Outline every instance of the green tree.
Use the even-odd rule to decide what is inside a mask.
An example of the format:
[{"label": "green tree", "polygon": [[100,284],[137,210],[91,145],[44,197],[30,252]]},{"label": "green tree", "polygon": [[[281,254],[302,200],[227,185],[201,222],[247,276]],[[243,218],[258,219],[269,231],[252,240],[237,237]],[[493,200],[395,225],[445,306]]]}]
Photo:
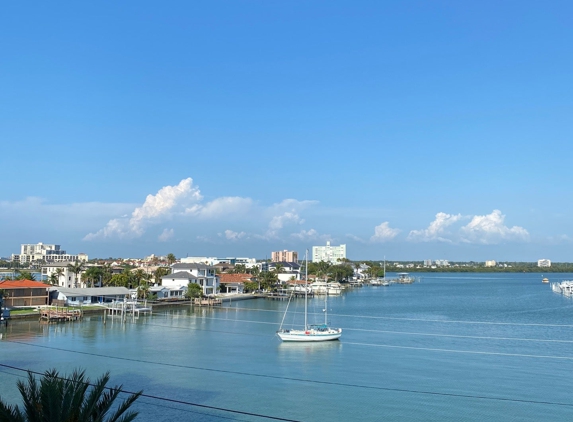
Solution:
[{"label": "green tree", "polygon": [[25,270],[16,270],[16,274],[17,274],[15,278],[17,280],[35,280],[35,276],[29,271]]},{"label": "green tree", "polygon": [[173,265],[176,261],[176,258],[174,254],[173,253],[169,253],[166,258],[169,264],[169,265]]},{"label": "green tree", "polygon": [[101,277],[103,280],[103,272],[102,268],[94,266],[90,266],[85,272],[82,276],[82,278],[89,282],[90,286],[93,287],[95,282],[99,282]]},{"label": "green tree", "polygon": [[50,285],[58,285],[58,278],[56,274],[54,273],[53,273],[48,277],[48,281]]},{"label": "green tree", "polygon": [[171,272],[170,268],[164,267],[158,267],[154,272],[154,281],[159,285],[163,284],[162,283],[162,277],[170,273]]},{"label": "green tree", "polygon": [[233,273],[238,274],[245,274],[247,271],[247,269],[245,265],[243,264],[236,264],[234,267]]},{"label": "green tree", "polygon": [[75,280],[74,287],[78,287],[79,277],[80,273],[84,270],[84,262],[78,260],[73,263],[68,264],[67,268],[72,272],[73,272],[75,276]]},{"label": "green tree", "polygon": [[137,412],[129,410],[132,405],[141,395],[142,391],[132,394],[117,406],[113,405],[121,392],[121,385],[110,388],[106,386],[110,378],[109,371],[92,384],[83,371],[73,371],[69,377],[59,375],[59,373],[54,369],[45,372],[39,383],[30,371],[26,382],[19,380],[17,386],[23,400],[23,408],[6,404],[0,398],[0,421],[13,422],[123,422],[133,421],[137,416]]},{"label": "green tree", "polygon": [[252,292],[257,290],[258,288],[258,283],[253,281],[247,281],[249,282],[244,282],[244,292]]},{"label": "green tree", "polygon": [[265,271],[261,273],[260,278],[259,276],[261,288],[266,290],[271,289],[274,287],[278,280],[276,271]]},{"label": "green tree", "polygon": [[192,282],[188,284],[186,295],[187,298],[198,298],[203,296],[203,288],[198,284]]}]

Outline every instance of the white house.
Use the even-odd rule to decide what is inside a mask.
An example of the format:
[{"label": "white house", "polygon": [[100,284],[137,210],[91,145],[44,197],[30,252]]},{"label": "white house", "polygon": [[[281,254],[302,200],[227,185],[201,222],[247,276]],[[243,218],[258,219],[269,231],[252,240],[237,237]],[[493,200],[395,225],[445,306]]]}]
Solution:
[{"label": "white house", "polygon": [[551,267],[551,260],[547,259],[542,259],[538,260],[538,267]]},{"label": "white house", "polygon": [[270,272],[275,269],[278,264],[282,267],[282,271],[277,275],[280,282],[285,282],[290,280],[294,277],[295,280],[300,280],[301,270],[301,265],[295,262],[272,262],[267,265]]},{"label": "white house", "polygon": [[69,306],[75,306],[86,305],[116,301],[122,301],[126,298],[128,298],[130,293],[128,289],[124,287],[83,288],[52,287],[49,289],[52,302],[55,300],[59,301],[62,305]]},{"label": "white house", "polygon": [[171,269],[172,273],[162,277],[162,286],[171,289],[176,289],[186,291],[189,283],[196,283],[202,287],[204,295],[216,294],[219,286],[218,279],[214,267],[205,264],[197,263],[179,263],[171,265]]},{"label": "white house", "polygon": [[46,264],[41,267],[41,271],[42,277],[49,279],[52,274],[58,274],[58,269],[61,269],[60,274],[58,277],[57,286],[68,288],[85,288],[86,286],[85,282],[82,282],[81,277],[81,272],[78,276],[76,280],[76,274],[68,268],[68,264],[73,264],[73,262],[55,262]]}]

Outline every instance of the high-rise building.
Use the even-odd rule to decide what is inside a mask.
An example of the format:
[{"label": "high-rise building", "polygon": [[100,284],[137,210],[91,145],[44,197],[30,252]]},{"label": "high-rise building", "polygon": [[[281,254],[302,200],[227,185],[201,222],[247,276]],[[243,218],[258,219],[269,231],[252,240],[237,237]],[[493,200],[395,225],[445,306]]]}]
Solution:
[{"label": "high-rise building", "polygon": [[271,255],[271,258],[272,262],[298,262],[298,253],[295,251],[282,250],[284,251],[273,251]]},{"label": "high-rise building", "polygon": [[551,260],[547,259],[542,259],[538,260],[538,267],[551,267]]},{"label": "high-rise building", "polygon": [[65,250],[62,250],[60,245],[50,244],[45,244],[41,243],[35,244],[21,244],[21,250],[20,254],[11,254],[11,262],[28,263],[42,261],[50,262],[75,261],[88,261],[88,255],[81,253],[77,255],[73,255],[67,254]]},{"label": "high-rise building", "polygon": [[337,246],[331,246],[330,241],[327,241],[326,246],[312,246],[312,262],[319,262],[323,261],[332,263],[333,264],[337,264],[341,260],[346,258],[346,246],[345,244]]},{"label": "high-rise building", "polygon": [[488,260],[486,261],[485,262],[485,267],[495,267],[497,263],[496,262],[495,260]]}]

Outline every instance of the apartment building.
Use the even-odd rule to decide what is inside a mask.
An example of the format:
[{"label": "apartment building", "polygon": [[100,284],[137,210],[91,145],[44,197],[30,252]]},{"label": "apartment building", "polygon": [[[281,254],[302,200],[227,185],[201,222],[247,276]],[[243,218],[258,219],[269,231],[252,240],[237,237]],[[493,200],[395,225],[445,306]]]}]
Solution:
[{"label": "apartment building", "polygon": [[332,246],[328,240],[325,246],[312,246],[312,262],[319,262],[323,261],[332,263],[333,264],[337,264],[341,260],[346,258],[346,245],[344,244],[337,246]]},{"label": "apartment building", "polygon": [[282,250],[284,251],[273,251],[271,255],[271,261],[274,262],[298,262],[298,252],[294,251]]},{"label": "apartment building", "polygon": [[11,262],[24,263],[28,263],[44,261],[47,262],[62,262],[66,261],[68,262],[81,261],[88,262],[88,255],[83,253],[75,255],[67,254],[65,250],[62,250],[60,245],[52,244],[44,244],[41,242],[37,244],[21,244],[21,249],[20,254],[11,254]]}]

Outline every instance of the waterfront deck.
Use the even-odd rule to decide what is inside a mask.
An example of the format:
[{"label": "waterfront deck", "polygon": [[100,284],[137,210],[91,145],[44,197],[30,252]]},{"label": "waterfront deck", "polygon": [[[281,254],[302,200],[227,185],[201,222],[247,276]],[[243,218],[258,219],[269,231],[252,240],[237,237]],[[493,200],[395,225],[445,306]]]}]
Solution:
[{"label": "waterfront deck", "polygon": [[82,318],[82,311],[78,309],[60,308],[54,309],[40,309],[40,321],[51,322],[57,322],[76,321]]},{"label": "waterfront deck", "polygon": [[193,301],[193,305],[196,306],[208,306],[206,307],[221,306],[222,304],[222,299],[214,298],[195,298]]}]

